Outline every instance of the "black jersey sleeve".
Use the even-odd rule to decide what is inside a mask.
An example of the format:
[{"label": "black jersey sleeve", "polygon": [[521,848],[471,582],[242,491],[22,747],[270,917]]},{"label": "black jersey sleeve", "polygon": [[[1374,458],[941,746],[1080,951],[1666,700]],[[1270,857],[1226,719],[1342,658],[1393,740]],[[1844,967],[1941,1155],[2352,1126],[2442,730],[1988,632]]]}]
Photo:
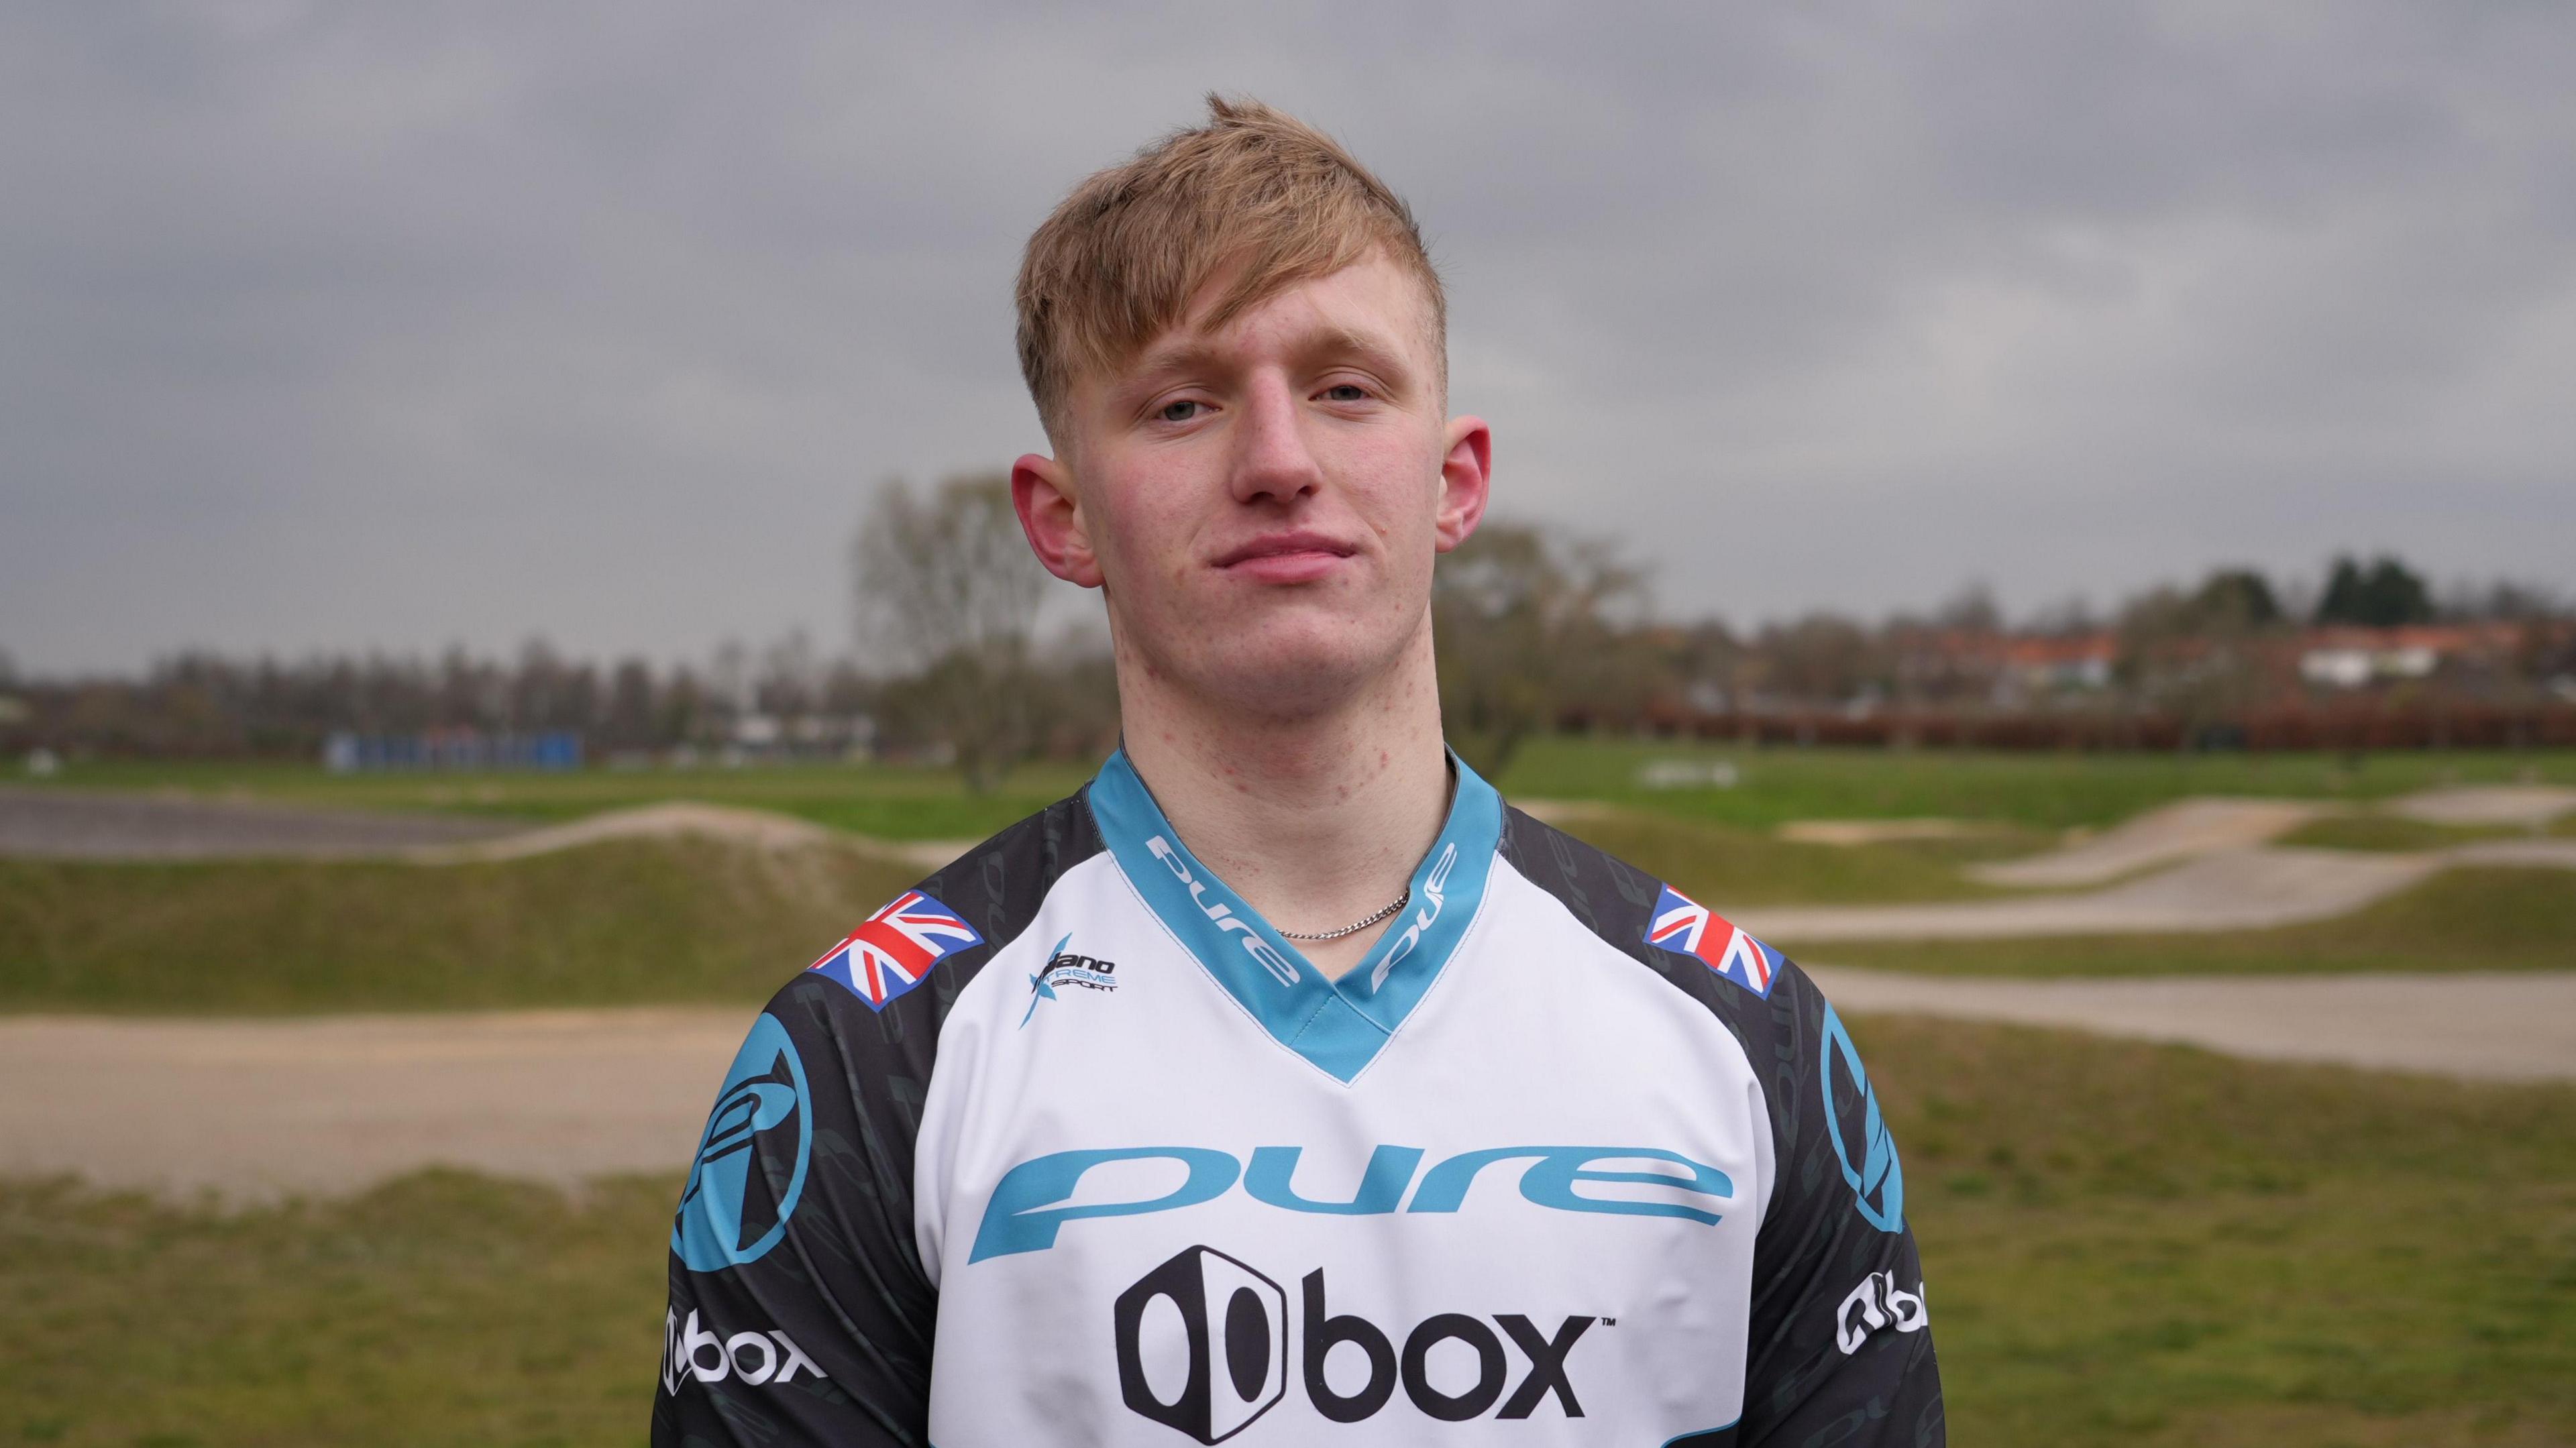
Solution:
[{"label": "black jersey sleeve", "polygon": [[651,1440],[657,1445],[920,1445],[926,1442],[930,1353],[936,1299],[915,1247],[911,1210],[913,1143],[935,1035],[927,983],[876,1012],[844,986],[811,971],[779,991],[758,1019],[719,1093],[677,1212],[669,1258],[669,1298]]},{"label": "black jersey sleeve", "polygon": [[1735,1036],[1762,1083],[1774,1144],[1774,1184],[1755,1246],[1743,1413],[1736,1425],[1682,1441],[1696,1448],[1934,1448],[1946,1442],[1942,1399],[1916,1247],[1904,1219],[1902,1167],[1851,1035],[1810,977],[1792,962],[1778,958],[1766,993],[1723,977],[1693,957],[1646,943],[1663,882],[1517,810],[1509,810],[1503,848],[1512,865],[1598,934],[1703,1005]]},{"label": "black jersey sleeve", "polygon": [[1745,1035],[1770,1047],[1771,1104],[1777,1165],[1769,1208],[1756,1242],[1742,1444],[1798,1448],[1825,1443],[1925,1448],[1945,1441],[1943,1406],[1918,1253],[1904,1216],[1902,1167],[1856,1046],[1838,1015],[1803,970],[1784,959],[1770,994],[1769,1030]]},{"label": "black jersey sleeve", "polygon": [[963,937],[937,933],[939,912],[971,926],[976,942],[939,954],[914,980],[878,969],[807,970],[776,993],[752,1026],[720,1089],[682,1191],[669,1248],[669,1296],[650,1436],[655,1448],[919,1448],[927,1443],[932,1348],[938,1300],[914,1236],[915,1145],[935,1063],[938,1030],[957,994],[999,947],[1022,932],[1057,875],[1100,847],[1086,806],[1077,795],[1013,826],[900,897],[941,948]]}]

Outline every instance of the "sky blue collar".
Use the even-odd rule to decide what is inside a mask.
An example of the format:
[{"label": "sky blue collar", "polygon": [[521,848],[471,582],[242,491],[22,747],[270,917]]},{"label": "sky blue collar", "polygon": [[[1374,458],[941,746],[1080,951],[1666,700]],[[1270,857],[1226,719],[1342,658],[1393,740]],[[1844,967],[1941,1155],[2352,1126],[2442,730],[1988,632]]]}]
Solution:
[{"label": "sky blue collar", "polygon": [[1481,907],[1502,831],[1500,795],[1452,754],[1457,784],[1446,824],[1412,877],[1410,902],[1360,964],[1336,981],[1326,976],[1187,849],[1122,751],[1113,754],[1087,788],[1090,806],[1111,854],[1143,899],[1217,982],[1281,1043],[1340,1081],[1350,1082],[1365,1068],[1435,981]]}]

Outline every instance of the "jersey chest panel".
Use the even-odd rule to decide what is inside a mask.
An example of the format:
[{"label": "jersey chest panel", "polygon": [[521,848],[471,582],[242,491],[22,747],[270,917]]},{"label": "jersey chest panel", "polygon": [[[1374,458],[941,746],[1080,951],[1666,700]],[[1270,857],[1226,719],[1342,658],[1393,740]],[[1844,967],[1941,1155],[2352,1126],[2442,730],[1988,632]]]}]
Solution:
[{"label": "jersey chest panel", "polygon": [[1367,1067],[1346,1085],[1284,1047],[1214,982],[1103,855],[1066,872],[1027,928],[963,990],[942,1030],[916,1156],[916,1237],[939,1290],[930,1429],[944,1448],[1027,1443],[1475,1443],[1656,1445],[1733,1422],[1740,1407],[1752,1257],[1774,1165],[1761,1087],[1732,1034],[1703,1007],[1598,939],[1500,861],[1467,936],[1426,996]]}]

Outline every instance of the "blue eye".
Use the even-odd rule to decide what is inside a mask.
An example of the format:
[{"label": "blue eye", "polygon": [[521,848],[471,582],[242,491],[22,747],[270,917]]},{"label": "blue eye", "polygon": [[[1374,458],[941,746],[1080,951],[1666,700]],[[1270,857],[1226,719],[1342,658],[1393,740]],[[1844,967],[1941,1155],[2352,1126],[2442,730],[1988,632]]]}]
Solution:
[{"label": "blue eye", "polygon": [[1344,402],[1364,400],[1368,395],[1365,389],[1355,384],[1338,384],[1326,390],[1326,395],[1329,400]]},{"label": "blue eye", "polygon": [[1161,421],[1178,423],[1189,421],[1196,415],[1202,404],[1194,400],[1178,400],[1165,405],[1157,414]]}]

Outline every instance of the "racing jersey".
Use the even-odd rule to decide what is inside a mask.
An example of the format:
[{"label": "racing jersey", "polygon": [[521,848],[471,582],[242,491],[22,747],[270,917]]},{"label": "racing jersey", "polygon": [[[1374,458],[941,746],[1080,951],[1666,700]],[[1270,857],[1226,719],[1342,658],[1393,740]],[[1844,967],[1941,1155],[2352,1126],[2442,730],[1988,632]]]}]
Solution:
[{"label": "racing jersey", "polygon": [[727,1072],[674,1219],[656,1445],[1490,1444],[1648,1447],[1943,1443],[1941,1394],[1898,1158],[1851,1035],[1799,967],[1668,886],[1511,807],[1460,761],[1445,826],[1412,878],[1409,903],[1357,968],[1328,978],[1190,853],[1122,753],[1079,792],[1004,831],[888,904],[774,996]]}]

